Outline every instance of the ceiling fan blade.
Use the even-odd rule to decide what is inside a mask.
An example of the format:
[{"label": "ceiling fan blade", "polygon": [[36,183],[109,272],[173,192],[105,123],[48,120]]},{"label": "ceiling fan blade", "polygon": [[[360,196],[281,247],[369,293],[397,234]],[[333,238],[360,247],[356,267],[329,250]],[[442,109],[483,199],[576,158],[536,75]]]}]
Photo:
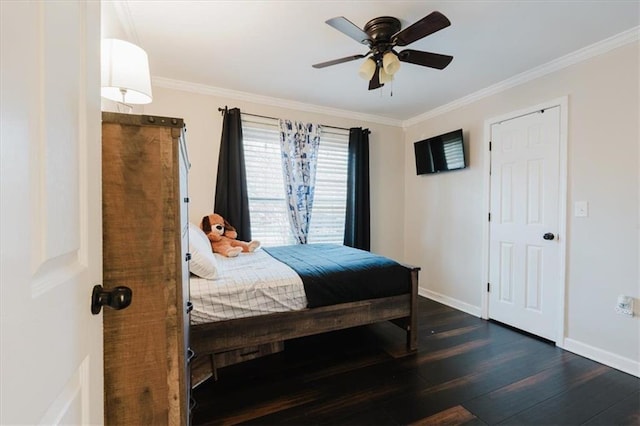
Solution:
[{"label": "ceiling fan blade", "polygon": [[453,59],[453,56],[434,53],[409,49],[406,49],[398,53],[398,57],[400,61],[406,62],[438,69],[445,69]]},{"label": "ceiling fan blade", "polygon": [[369,90],[374,90],[383,86],[385,84],[381,84],[379,78],[379,67],[380,66],[376,65],[376,69],[369,83],[368,91]]},{"label": "ceiling fan blade", "polygon": [[396,46],[405,46],[415,41],[449,26],[451,23],[448,18],[438,11],[435,11],[401,31],[395,34],[392,38],[392,40]]},{"label": "ceiling fan blade", "polygon": [[357,54],[359,55],[354,55],[346,57],[328,61],[312,65],[313,68],[322,68],[342,63],[364,58],[367,55]]},{"label": "ceiling fan blade", "polygon": [[336,17],[325,21],[326,23],[344,34],[355,40],[359,43],[364,44],[369,44],[370,40],[368,34],[361,29],[350,21],[343,17]]}]

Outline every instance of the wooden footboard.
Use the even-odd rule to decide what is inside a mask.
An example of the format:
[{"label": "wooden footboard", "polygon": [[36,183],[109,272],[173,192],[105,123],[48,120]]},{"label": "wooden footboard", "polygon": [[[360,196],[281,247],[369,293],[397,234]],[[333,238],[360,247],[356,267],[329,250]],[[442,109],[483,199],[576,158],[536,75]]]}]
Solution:
[{"label": "wooden footboard", "polygon": [[267,315],[214,322],[191,327],[191,348],[195,351],[194,372],[192,381],[195,386],[211,376],[217,376],[215,370],[222,365],[215,365],[223,353],[240,350],[257,351],[252,353],[269,352],[264,345],[272,345],[290,339],[390,320],[407,331],[407,349],[414,352],[417,348],[417,306],[418,272],[420,268],[408,266],[411,270],[411,293],[403,295],[353,302],[289,312],[277,313]]}]

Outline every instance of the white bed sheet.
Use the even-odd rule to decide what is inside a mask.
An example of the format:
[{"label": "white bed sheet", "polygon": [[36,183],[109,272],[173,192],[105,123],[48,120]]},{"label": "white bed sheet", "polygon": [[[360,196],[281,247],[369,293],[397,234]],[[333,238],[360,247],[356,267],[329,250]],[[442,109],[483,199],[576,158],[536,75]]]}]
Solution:
[{"label": "white bed sheet", "polygon": [[275,259],[262,250],[251,253],[241,253],[238,257],[230,258],[215,254],[218,265],[218,276],[213,280],[196,277],[192,275],[190,279],[190,299],[194,306],[191,315],[191,323],[195,325],[210,322],[304,309],[308,305],[302,280],[289,266]]}]

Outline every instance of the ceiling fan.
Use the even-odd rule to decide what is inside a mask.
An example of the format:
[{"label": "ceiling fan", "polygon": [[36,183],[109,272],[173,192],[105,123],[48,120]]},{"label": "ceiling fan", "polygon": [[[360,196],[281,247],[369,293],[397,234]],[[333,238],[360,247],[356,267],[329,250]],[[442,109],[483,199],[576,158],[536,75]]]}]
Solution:
[{"label": "ceiling fan", "polygon": [[401,31],[401,23],[399,19],[386,16],[375,18],[366,23],[363,30],[345,18],[338,17],[327,20],[327,24],[362,44],[368,45],[370,50],[365,54],[354,55],[312,65],[315,68],[322,68],[363,58],[367,58],[360,68],[359,75],[369,81],[369,91],[382,87],[386,83],[392,80],[393,76],[400,66],[400,61],[443,70],[452,60],[453,56],[409,49],[405,49],[399,52],[394,49],[399,46],[403,47],[409,44],[449,26],[450,22],[442,13],[435,11]]}]

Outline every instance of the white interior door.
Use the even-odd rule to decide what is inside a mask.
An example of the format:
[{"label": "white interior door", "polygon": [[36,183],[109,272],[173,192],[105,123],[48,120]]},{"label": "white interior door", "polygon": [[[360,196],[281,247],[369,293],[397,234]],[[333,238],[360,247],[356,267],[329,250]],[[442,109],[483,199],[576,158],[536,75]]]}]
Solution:
[{"label": "white interior door", "polygon": [[493,124],[491,128],[491,154],[489,246],[489,317],[501,322],[554,341],[557,337],[558,297],[561,293],[559,232],[560,220],[560,106],[550,108]]},{"label": "white interior door", "polygon": [[102,316],[92,316],[90,312],[91,288],[101,281],[102,269],[101,251],[100,160],[100,98],[99,94],[100,4],[92,1],[0,1],[1,31],[1,97],[0,259],[1,271],[0,424],[99,424],[103,422],[103,403]]}]

